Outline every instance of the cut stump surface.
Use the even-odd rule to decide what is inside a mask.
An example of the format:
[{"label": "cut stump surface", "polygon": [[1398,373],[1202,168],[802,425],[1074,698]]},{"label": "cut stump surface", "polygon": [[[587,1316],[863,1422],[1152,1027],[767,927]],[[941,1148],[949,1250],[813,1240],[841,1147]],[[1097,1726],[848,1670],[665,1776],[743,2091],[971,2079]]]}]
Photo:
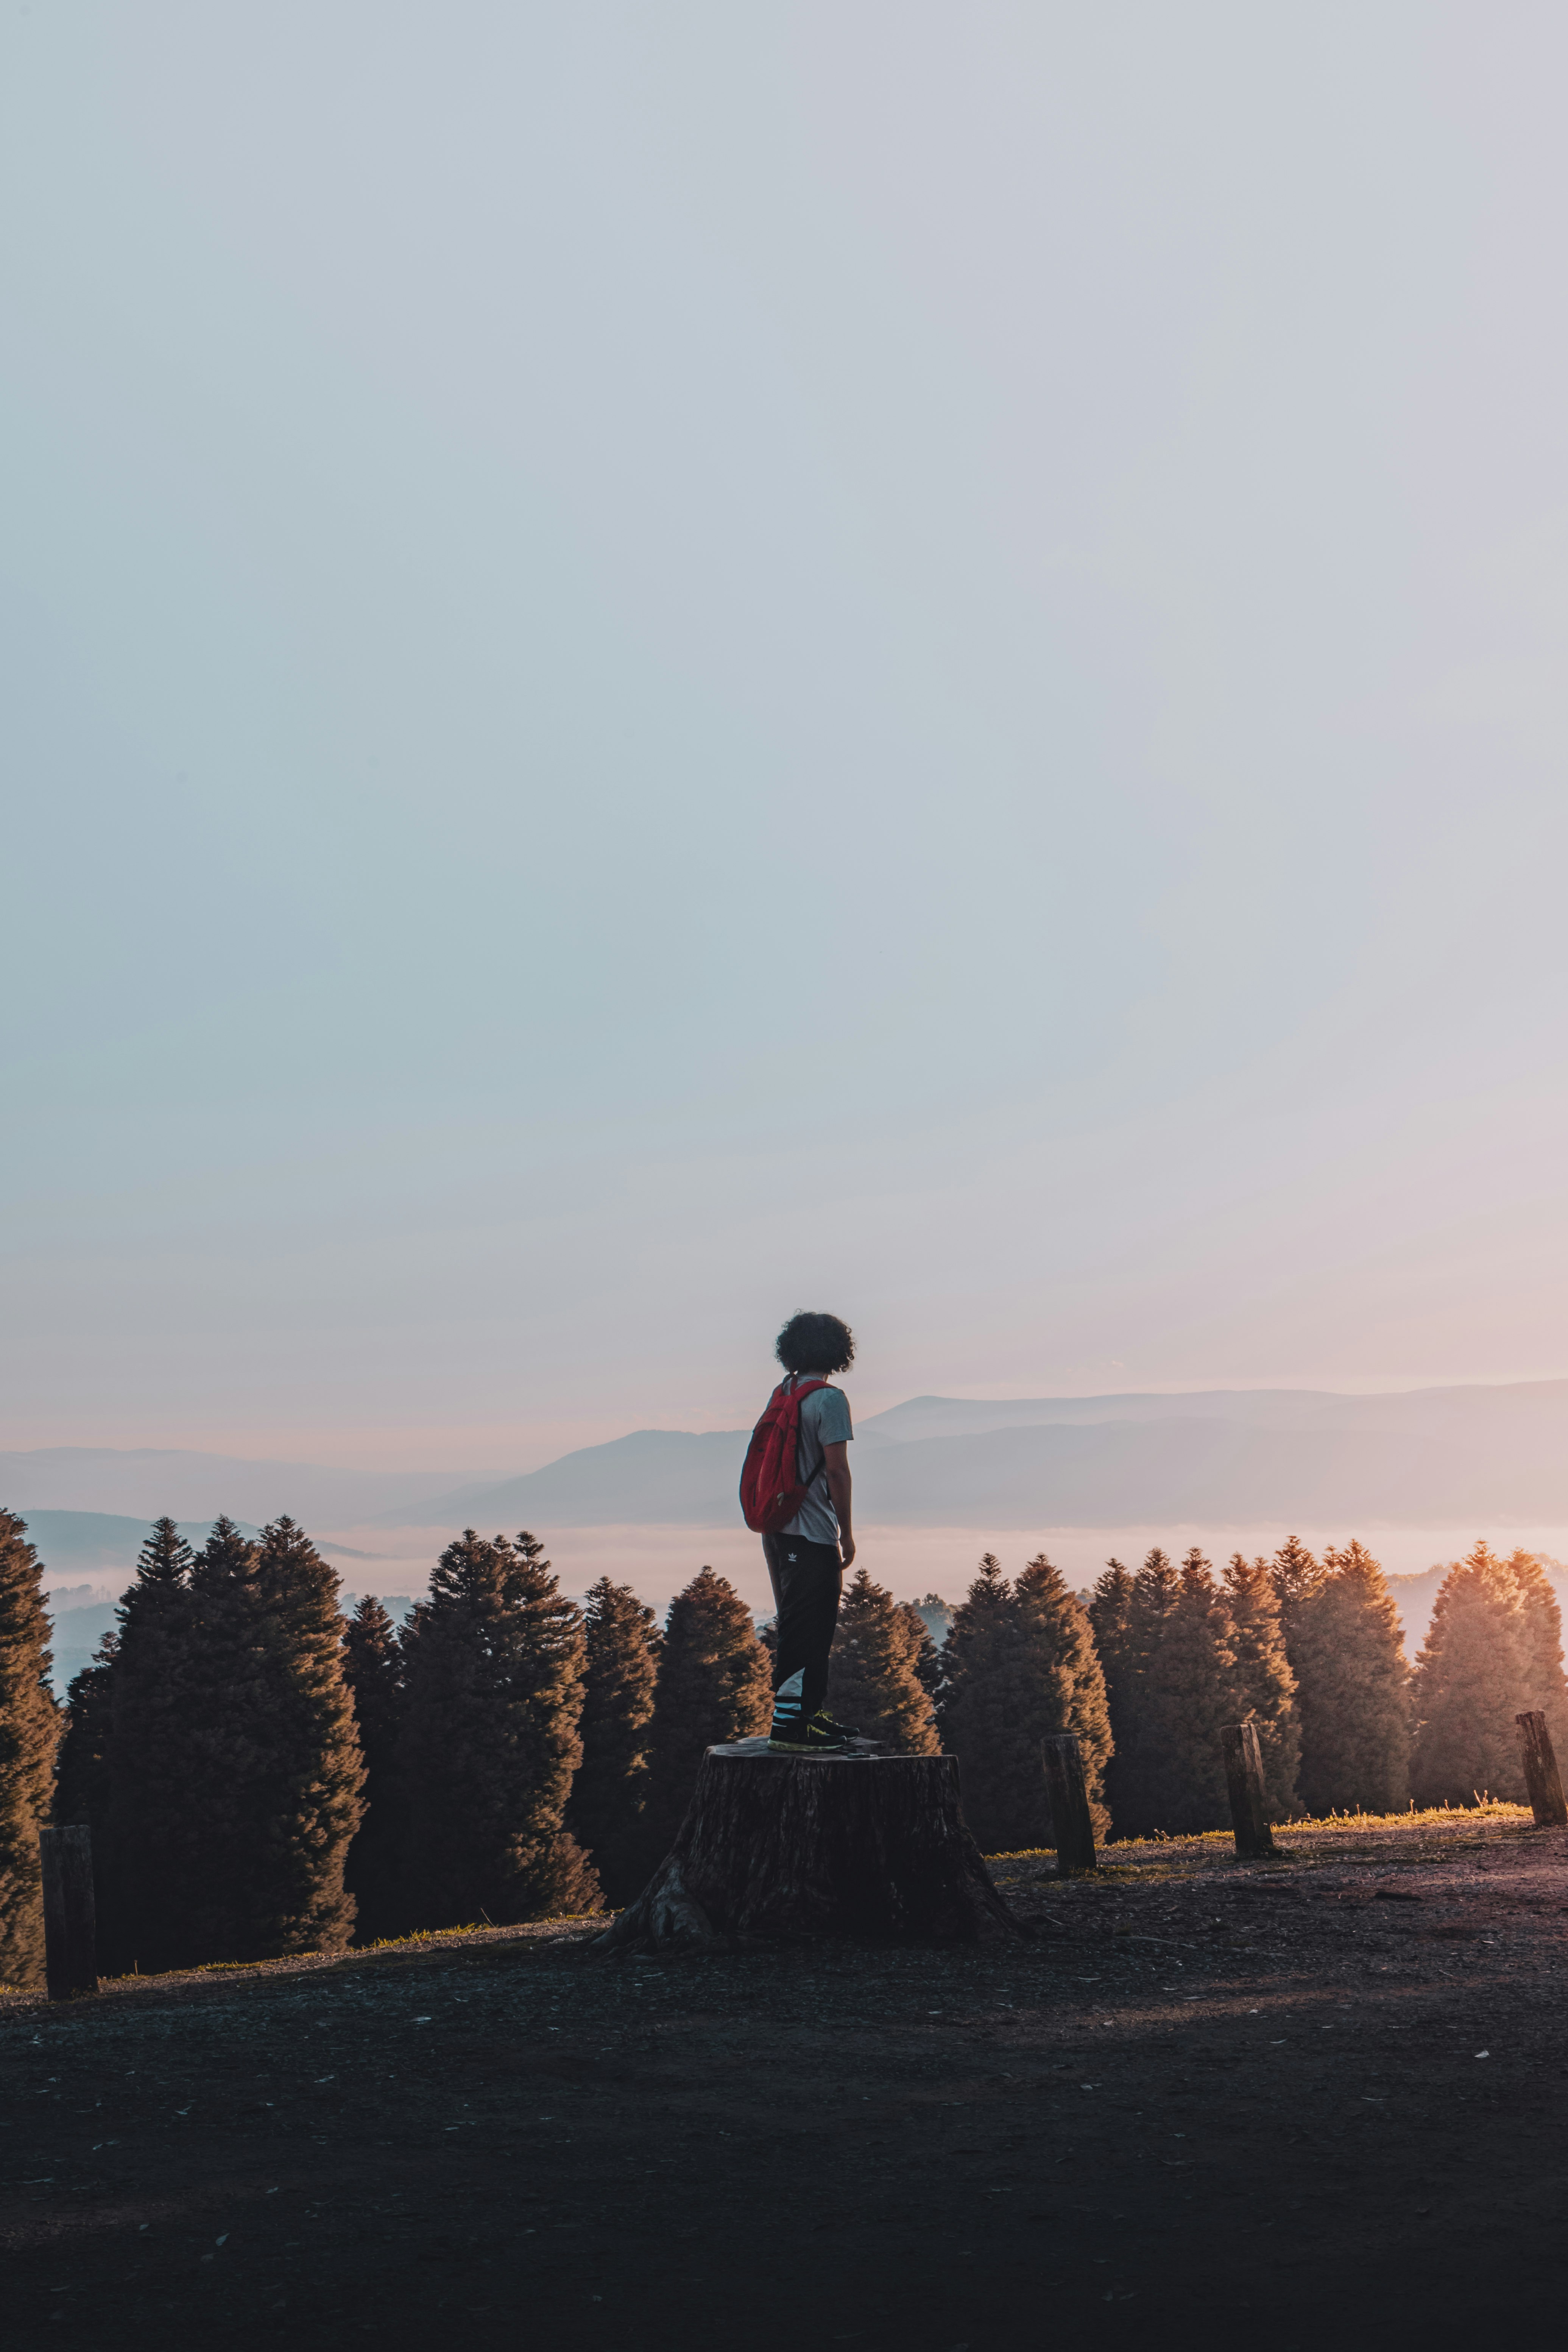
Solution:
[{"label": "cut stump surface", "polygon": [[835,1937],[938,1944],[974,1942],[1017,1936],[1022,1929],[994,1885],[961,1811],[957,1759],[883,1754],[867,1745],[850,1756],[798,1758],[773,1755],[761,1738],[710,1747],[703,1757],[690,1804],[673,1848],[638,1898],[596,1942],[595,1950],[713,1948],[742,1940]]}]

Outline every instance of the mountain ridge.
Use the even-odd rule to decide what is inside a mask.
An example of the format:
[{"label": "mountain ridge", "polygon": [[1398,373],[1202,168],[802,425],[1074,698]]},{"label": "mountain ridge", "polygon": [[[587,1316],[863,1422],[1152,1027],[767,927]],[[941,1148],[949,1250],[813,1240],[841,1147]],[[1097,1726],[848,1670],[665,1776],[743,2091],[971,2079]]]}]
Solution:
[{"label": "mountain ridge", "polygon": [[[1273,1522],[1450,1523],[1474,1517],[1518,1525],[1568,1520],[1568,1381],[1426,1390],[1358,1398],[1330,1391],[1211,1391],[1085,1400],[910,1400],[861,1423],[855,1463],[858,1514],[866,1524],[1039,1526]],[[644,1430],[570,1454],[510,1480],[472,1485],[396,1508],[372,1524],[734,1524],[746,1430],[699,1433]],[[990,1424],[952,1432],[952,1418]]]},{"label": "mountain ridge", "polygon": [[286,1512],[298,1519],[346,1526],[416,1495],[435,1495],[457,1484],[451,1472],[359,1472],[323,1465],[201,1453],[188,1449],[54,1447],[0,1453],[0,1497],[8,1507],[105,1513],[151,1519],[165,1514],[180,1519],[213,1518],[223,1513],[260,1525]]},{"label": "mountain ridge", "polygon": [[[865,1523],[1009,1527],[1268,1523],[1568,1525],[1568,1381],[1453,1385],[1359,1396],[1321,1389],[1117,1392],[1096,1397],[972,1400],[922,1394],[866,1417],[858,1425],[854,1456],[858,1515]],[[147,1520],[164,1509],[184,1519],[211,1518],[220,1508],[258,1524],[285,1509],[307,1525],[387,1527],[657,1524],[735,1526],[746,1427],[704,1433],[645,1427],[508,1478],[459,1481],[426,1472],[368,1473],[153,1449],[58,1448],[0,1455],[0,1486],[34,1512],[104,1510]]]}]

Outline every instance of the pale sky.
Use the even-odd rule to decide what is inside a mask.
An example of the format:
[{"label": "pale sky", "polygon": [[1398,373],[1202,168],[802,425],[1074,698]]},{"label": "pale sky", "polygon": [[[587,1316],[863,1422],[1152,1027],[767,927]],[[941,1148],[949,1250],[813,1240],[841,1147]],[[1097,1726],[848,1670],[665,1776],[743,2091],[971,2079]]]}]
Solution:
[{"label": "pale sky", "polygon": [[802,1304],[844,1312],[862,1339],[855,1400],[1279,1382],[1354,1387],[1568,1372],[1564,1096],[1568,321],[1563,299],[1568,18],[1559,5],[689,5],[5,3],[0,23],[5,900],[4,1444],[170,1445],[501,1475],[634,1426],[737,1426],[761,1408],[777,1322]]}]

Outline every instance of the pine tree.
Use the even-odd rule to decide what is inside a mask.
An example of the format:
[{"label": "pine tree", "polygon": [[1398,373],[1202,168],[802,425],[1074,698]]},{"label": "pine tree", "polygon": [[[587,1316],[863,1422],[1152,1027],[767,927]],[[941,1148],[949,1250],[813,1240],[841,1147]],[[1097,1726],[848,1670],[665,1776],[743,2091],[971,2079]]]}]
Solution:
[{"label": "pine tree", "polygon": [[[826,1701],[829,1711],[841,1722],[899,1752],[924,1756],[937,1753],[939,1745],[931,1699],[918,1675],[919,1642],[889,1592],[873,1581],[864,1567],[858,1570],[844,1597],[830,1656]],[[910,1611],[921,1637],[929,1640],[922,1622]]]},{"label": "pine tree", "polygon": [[112,1725],[113,1679],[119,1637],[111,1629],[95,1653],[91,1663],[74,1676],[68,1687],[63,1730],[58,1752],[53,1812],[57,1824],[86,1826],[90,1832],[95,1898],[97,1960],[100,1976],[119,1974],[120,1961],[114,1906],[115,1889],[110,1865],[110,1782],[109,1748]]},{"label": "pine tree", "polygon": [[1468,1803],[1477,1793],[1522,1802],[1526,1793],[1515,1717],[1523,1706],[1542,1703],[1530,1694],[1542,1621],[1539,1601],[1530,1583],[1481,1541],[1462,1562],[1453,1562],[1437,1594],[1425,1643],[1417,1655],[1412,1690],[1415,1735],[1410,1762],[1411,1785],[1418,1804]]},{"label": "pine tree", "polygon": [[1091,1591],[1088,1611],[1106,1682],[1113,1749],[1106,1775],[1106,1795],[1115,1834],[1128,1837],[1162,1823],[1158,1798],[1159,1759],[1145,1760],[1144,1745],[1147,1679],[1150,1663],[1162,1639],[1165,1619],[1174,1602],[1178,1574],[1163,1549],[1154,1548],[1135,1574],[1112,1559]]},{"label": "pine tree", "polygon": [[1261,1558],[1250,1563],[1239,1552],[1233,1555],[1224,1575],[1240,1719],[1249,1717],[1257,1728],[1263,1767],[1266,1811],[1275,1822],[1288,1818],[1295,1800],[1301,1739],[1295,1702],[1296,1682],[1287,1654],[1278,1600],[1268,1563]]},{"label": "pine tree", "polygon": [[1134,1747],[1137,1692],[1142,1662],[1134,1653],[1132,1635],[1133,1575],[1113,1556],[1089,1591],[1086,1605],[1105,1683],[1113,1738],[1113,1752],[1106,1772],[1106,1789],[1113,1821],[1117,1818],[1122,1783],[1127,1780]]},{"label": "pine tree", "polygon": [[121,1604],[119,1646],[111,1674],[109,1753],[111,1915],[126,1959],[144,1969],[329,1948],[346,1941],[354,1912],[342,1883],[345,1857],[361,1813],[363,1770],[351,1697],[342,1673],[336,1575],[290,1519],[281,1518],[255,1544],[221,1517],[195,1557],[170,1519],[158,1521],[140,1558],[137,1582]]},{"label": "pine tree", "polygon": [[1179,1571],[1167,1576],[1168,1561],[1151,1570],[1146,1591],[1154,1635],[1145,1652],[1140,1696],[1135,1769],[1127,1801],[1128,1819],[1117,1818],[1122,1834],[1160,1831],[1185,1834],[1225,1826],[1230,1818],[1221,1738],[1224,1726],[1238,1719],[1242,1709],[1227,1610],[1207,1561],[1194,1548]]},{"label": "pine tree", "polygon": [[37,1834],[50,1819],[56,1746],[59,1736],[58,1712],[47,1685],[49,1625],[42,1596],[42,1567],[22,1518],[0,1509],[0,1978],[9,1986],[31,1989],[42,1980],[44,1953],[41,1879]]},{"label": "pine tree", "polygon": [[397,1935],[408,1924],[403,1881],[408,1811],[399,1757],[405,1713],[402,1653],[394,1622],[376,1596],[366,1596],[359,1601],[342,1636],[343,1675],[352,1697],[364,1769],[363,1813],[344,1864],[344,1885],[355,1904],[355,1941],[362,1944]]},{"label": "pine tree", "polygon": [[1048,1846],[1053,1836],[1039,1746],[1047,1734],[1072,1733],[1079,1739],[1091,1806],[1100,1835],[1108,1823],[1100,1791],[1111,1739],[1105,1684],[1087,1611],[1044,1554],[1037,1556],[1010,1587],[994,1556],[987,1553],[965,1601],[955,1612],[945,1652],[944,1742],[960,1759],[965,1816],[982,1848],[992,1853]]},{"label": "pine tree", "polygon": [[1546,1714],[1549,1732],[1558,1756],[1568,1756],[1568,1681],[1564,1678],[1561,1609],[1542,1561],[1534,1555],[1517,1549],[1506,1563],[1516,1583],[1522,1612],[1525,1659],[1522,1695],[1516,1713],[1531,1707]]},{"label": "pine tree", "polygon": [[344,1863],[362,1814],[363,1768],[342,1657],[337,1576],[291,1519],[284,1516],[249,1543],[227,1519],[219,1519],[190,1571],[192,1606],[180,1672],[189,1776],[174,1838],[184,1880],[180,1907],[187,1959],[252,1959],[340,1947],[353,1932],[353,1905],[343,1885]]},{"label": "pine tree", "polygon": [[1276,1552],[1268,1571],[1279,1605],[1282,1626],[1288,1645],[1295,1624],[1306,1604],[1319,1590],[1328,1571],[1293,1535]]},{"label": "pine tree", "polygon": [[90,1664],[73,1677],[68,1688],[65,1724],[58,1748],[53,1812],[57,1824],[88,1826],[92,1830],[95,1858],[108,1836],[109,1746],[112,1717],[112,1684],[119,1643],[117,1634],[111,1630],[95,1653]]},{"label": "pine tree", "polygon": [[[942,1653],[931,1633],[929,1621],[922,1612],[925,1604],[898,1603],[898,1614],[910,1644],[911,1670],[932,1707],[933,1736],[939,1713],[943,1679]],[[947,1622],[951,1623],[951,1611]]]},{"label": "pine tree", "polygon": [[1027,1736],[1037,1759],[1039,1739],[1051,1733],[1070,1733],[1078,1738],[1097,1837],[1104,1839],[1110,1823],[1104,1800],[1104,1780],[1113,1745],[1108,1694],[1088,1610],[1044,1553],[1028,1562],[1017,1580],[1016,1592],[1026,1652],[1037,1679],[1037,1696]]},{"label": "pine tree", "polygon": [[590,1854],[607,1901],[618,1908],[640,1892],[650,1742],[658,1646],[655,1613],[632,1590],[604,1576],[588,1590],[584,1608],[586,1655],[581,1733],[583,1755],[574,1783],[566,1818],[569,1828]]},{"label": "pine tree", "polygon": [[994,1553],[983,1553],[967,1594],[953,1612],[943,1649],[943,1678],[939,1725],[942,1749],[960,1755],[966,1815],[969,1792],[959,1741],[984,1724],[985,1709],[979,1696],[994,1660],[1003,1651],[1012,1597],[1011,1587]]},{"label": "pine tree", "polygon": [[226,1515],[215,1521],[206,1542],[194,1559],[190,1577],[191,1606],[175,1669],[181,1709],[182,1786],[170,1842],[171,1859],[179,1879],[177,1963],[185,1965],[261,1957],[248,1941],[247,1878],[256,1862],[246,1837],[252,1825],[246,1796],[266,1764],[265,1748],[258,1745],[263,1614],[257,1569],[258,1548]]},{"label": "pine tree", "polygon": [[765,1733],[772,1719],[772,1677],[768,1655],[754,1633],[751,1614],[728,1580],[707,1566],[671,1602],[660,1653],[649,1741],[649,1782],[642,1845],[646,1875],[669,1850],[689,1801],[703,1752],[708,1745]]},{"label": "pine tree", "polygon": [[563,1823],[573,1777],[580,1761],[585,1641],[579,1612],[562,1596],[541,1545],[530,1533],[483,1539],[470,1528],[444,1551],[432,1575],[429,1599],[416,1606],[404,1634],[407,1710],[402,1756],[410,1804],[409,1886],[418,1924],[436,1927],[486,1918],[500,1926],[531,1918],[578,1914],[598,1907],[601,1894],[592,1866]]},{"label": "pine tree", "polygon": [[1147,1658],[1163,1636],[1165,1621],[1175,1603],[1180,1586],[1180,1572],[1163,1549],[1152,1549],[1133,1578],[1130,1611],[1130,1633],[1134,1650],[1140,1657]]},{"label": "pine tree", "polygon": [[100,1923],[100,1966],[153,1972],[190,1956],[189,1923],[184,1911],[189,1882],[176,1849],[193,1762],[184,1698],[184,1670],[194,1611],[190,1581],[195,1556],[170,1517],[157,1520],[139,1554],[136,1580],[119,1604],[117,1648],[109,1685],[108,1841],[97,1874],[110,1899]]},{"label": "pine tree", "polygon": [[1382,1812],[1404,1810],[1409,1799],[1409,1675],[1403,1654],[1398,1612],[1380,1566],[1358,1541],[1341,1551],[1329,1549],[1312,1576],[1301,1576],[1298,1562],[1277,1554],[1272,1573],[1279,1593],[1289,1660],[1295,1676],[1302,1751],[1298,1784],[1299,1804],[1310,1817],[1353,1810]]}]

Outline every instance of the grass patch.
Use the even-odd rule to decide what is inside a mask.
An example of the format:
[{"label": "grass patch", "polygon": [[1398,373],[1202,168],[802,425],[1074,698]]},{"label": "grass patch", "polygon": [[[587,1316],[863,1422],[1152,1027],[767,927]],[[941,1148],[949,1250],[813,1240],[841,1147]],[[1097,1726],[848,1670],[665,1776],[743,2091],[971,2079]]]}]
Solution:
[{"label": "grass patch", "polygon": [[[1470,1805],[1450,1805],[1388,1813],[1341,1812],[1274,1823],[1275,1835],[1282,1841],[1279,1858],[1288,1862],[1301,1842],[1321,1845],[1376,1832],[1421,1832],[1440,1837],[1466,1832],[1481,1824],[1517,1830],[1534,1826],[1531,1808],[1481,1795]],[[1152,1832],[1142,1839],[1110,1840],[1101,1849],[1100,1876],[1144,1874],[1152,1865],[1181,1854],[1216,1859],[1234,1853],[1234,1832],[1228,1828],[1189,1833]],[[1055,1870],[1056,1850],[1040,1847],[986,1856],[991,1870],[1014,1876]]]},{"label": "grass patch", "polygon": [[1281,1833],[1293,1837],[1365,1830],[1453,1829],[1485,1821],[1519,1824],[1532,1824],[1533,1817],[1528,1806],[1482,1797],[1468,1807],[1444,1806],[1382,1814],[1336,1812],[1326,1817],[1292,1821],[1277,1825]]}]

